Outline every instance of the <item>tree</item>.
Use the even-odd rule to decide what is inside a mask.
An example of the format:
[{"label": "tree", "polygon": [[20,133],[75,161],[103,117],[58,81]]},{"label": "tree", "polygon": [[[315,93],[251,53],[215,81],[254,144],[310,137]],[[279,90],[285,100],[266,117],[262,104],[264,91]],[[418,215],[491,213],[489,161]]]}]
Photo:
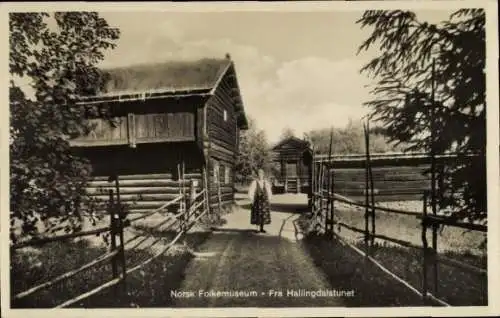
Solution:
[{"label": "tree", "polygon": [[291,137],[295,137],[295,133],[293,129],[289,127],[285,127],[287,128],[284,128],[281,134],[280,140],[283,140]]},{"label": "tree", "polygon": [[[89,131],[90,125],[85,119],[85,115],[97,115],[102,109],[75,105],[79,96],[93,94],[102,87],[106,79],[95,65],[104,58],[103,51],[114,48],[120,31],[110,27],[107,22],[94,12],[57,12],[53,14],[41,13],[11,13],[9,17],[10,37],[10,48],[9,65],[11,77],[10,86],[10,196],[11,240],[16,241],[21,236],[35,236],[39,234],[39,224],[43,223],[54,231],[61,229],[73,232],[81,227],[82,215],[79,206],[91,208],[91,200],[85,193],[85,183],[91,168],[85,160],[74,155],[67,140]],[[28,96],[28,91],[18,83],[21,78],[33,93],[32,97]],[[21,225],[18,230],[13,225]]]},{"label": "tree", "polygon": [[248,130],[244,131],[240,136],[240,140],[239,153],[236,164],[236,181],[241,182],[246,182],[254,173],[258,168],[262,168],[268,171],[272,170],[272,157],[267,139],[264,131],[257,129],[255,119],[249,118]]},{"label": "tree", "polygon": [[[372,92],[376,97],[365,104],[372,108],[371,117],[382,124],[391,140],[408,144],[406,150],[422,150],[430,152],[433,146],[435,153],[456,152],[460,154],[458,159],[447,164],[440,203],[441,208],[453,210],[457,218],[481,219],[486,217],[486,114],[485,91],[485,12],[480,9],[455,11],[446,22],[435,24],[419,21],[415,13],[408,11],[366,11],[358,22],[362,27],[371,27],[373,31],[360,47],[359,52],[366,50],[378,44],[380,54],[365,65],[361,71],[376,79],[377,82]],[[432,141],[430,131],[432,119],[434,120],[434,138]],[[464,156],[471,153],[478,156],[472,158]]]},{"label": "tree", "polygon": [[[364,134],[361,121],[356,121],[350,120],[344,128],[333,128],[332,150],[332,154],[365,154],[365,147]],[[327,154],[329,153],[331,129],[326,128],[324,129],[314,130],[307,133],[307,139],[314,145],[316,153]],[[381,153],[398,150],[398,148],[388,142],[387,138],[380,129],[371,129],[370,136],[370,151],[373,153]]]}]

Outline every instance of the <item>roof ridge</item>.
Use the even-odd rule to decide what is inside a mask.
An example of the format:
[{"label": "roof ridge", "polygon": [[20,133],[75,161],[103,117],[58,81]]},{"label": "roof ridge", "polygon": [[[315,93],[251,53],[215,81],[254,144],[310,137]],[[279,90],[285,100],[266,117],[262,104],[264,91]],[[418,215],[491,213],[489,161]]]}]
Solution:
[{"label": "roof ridge", "polygon": [[111,67],[102,67],[99,69],[103,71],[106,70],[110,70],[125,69],[137,67],[142,66],[151,66],[169,64],[192,64],[198,62],[211,60],[214,61],[225,61],[229,60],[225,58],[207,57],[203,57],[205,58],[201,58],[189,60],[175,60],[177,59],[166,60],[151,62],[145,62],[131,63],[127,65],[122,65]]},{"label": "roof ridge", "polygon": [[161,62],[132,64],[128,66],[124,66],[104,69],[102,71],[107,74],[108,78],[104,88],[99,94],[113,94],[145,92],[159,90],[168,90],[172,91],[177,90],[210,89],[216,86],[219,80],[226,72],[232,61],[226,58],[204,58],[195,60],[173,60]]},{"label": "roof ridge", "polygon": [[309,147],[310,146],[310,142],[308,141],[295,136],[289,136],[285,138],[284,138],[276,143],[273,147],[272,145],[272,149],[275,149],[281,146],[287,142],[288,141],[295,141],[299,142],[305,146]]}]

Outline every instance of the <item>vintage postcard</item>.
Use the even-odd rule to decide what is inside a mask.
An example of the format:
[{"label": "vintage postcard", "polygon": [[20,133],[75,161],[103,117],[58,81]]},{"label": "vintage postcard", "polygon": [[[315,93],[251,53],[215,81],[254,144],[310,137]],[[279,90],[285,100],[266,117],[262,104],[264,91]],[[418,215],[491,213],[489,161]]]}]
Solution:
[{"label": "vintage postcard", "polygon": [[485,316],[499,314],[498,298],[499,274],[499,189],[498,18],[496,1],[293,1],[281,2],[119,3],[2,3],[2,55],[1,174],[1,317],[42,316],[241,316]]}]

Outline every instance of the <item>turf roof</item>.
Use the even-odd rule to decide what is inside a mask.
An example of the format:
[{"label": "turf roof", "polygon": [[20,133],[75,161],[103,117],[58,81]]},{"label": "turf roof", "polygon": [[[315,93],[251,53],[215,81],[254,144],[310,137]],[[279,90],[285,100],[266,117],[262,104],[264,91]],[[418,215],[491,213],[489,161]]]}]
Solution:
[{"label": "turf roof", "polygon": [[225,59],[206,58],[195,61],[177,61],[136,65],[102,70],[110,77],[102,93],[106,94],[143,92],[147,91],[162,90],[187,90],[210,89],[214,87],[217,81],[232,61]]}]

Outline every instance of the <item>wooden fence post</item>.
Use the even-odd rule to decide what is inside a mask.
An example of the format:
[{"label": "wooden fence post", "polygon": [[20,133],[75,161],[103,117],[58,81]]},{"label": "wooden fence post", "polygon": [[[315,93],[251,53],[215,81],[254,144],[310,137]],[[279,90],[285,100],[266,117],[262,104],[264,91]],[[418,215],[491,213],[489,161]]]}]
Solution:
[{"label": "wooden fence post", "polygon": [[316,191],[318,195],[317,198],[317,208],[320,213],[321,211],[321,183],[322,165],[322,161],[320,161],[318,162],[317,181],[317,191]]},{"label": "wooden fence post", "polygon": [[120,251],[119,253],[120,257],[122,274],[122,287],[125,296],[126,294],[127,287],[126,284],[126,259],[125,254],[124,225],[124,221],[125,217],[124,210],[121,203],[119,181],[119,177],[117,173],[115,176],[115,184],[117,196],[117,200],[115,209],[115,215],[114,215],[117,233],[119,235],[120,243]]},{"label": "wooden fence post", "polygon": [[423,304],[425,305],[427,302],[427,293],[428,289],[427,284],[428,253],[428,244],[426,235],[427,231],[427,212],[428,196],[428,192],[426,191],[424,192],[423,209],[422,228],[422,232],[421,236],[423,245],[423,259],[422,282],[422,290]]},{"label": "wooden fence post", "polygon": [[315,148],[313,144],[312,154],[311,179],[311,187],[310,185],[311,193],[311,210],[313,214],[314,215],[316,211],[316,169],[317,171],[316,163]]},{"label": "wooden fence post", "polygon": [[[194,179],[193,181],[191,178],[190,183],[189,198],[187,204],[187,208],[186,206],[187,211],[190,211],[191,208],[194,204],[194,200],[196,195],[196,191]],[[191,214],[191,213],[188,213],[187,216],[187,221],[189,225]],[[195,213],[195,211],[191,211],[191,212]]]},{"label": "wooden fence post", "polygon": [[331,194],[331,209],[332,229],[332,240],[333,238],[335,233],[334,229],[335,225],[335,197],[334,193],[335,189],[335,178],[333,166],[333,159],[332,161],[331,180],[331,186],[330,190]]},{"label": "wooden fence post", "polygon": [[320,171],[319,190],[319,203],[320,215],[321,221],[324,217],[324,178],[325,168],[323,160],[320,164]]},{"label": "wooden fence post", "polygon": [[333,229],[332,206],[331,180],[332,179],[330,165],[332,158],[333,136],[333,127],[331,130],[330,139],[328,159],[326,166],[327,180],[325,189],[327,194],[326,208],[325,215],[325,233],[327,237],[333,238]]},{"label": "wooden fence post", "polygon": [[316,202],[316,208],[318,212],[321,212],[321,177],[322,161],[320,160],[317,165],[317,172],[316,181],[317,179],[316,190],[317,195]]},{"label": "wooden fence post", "polygon": [[329,192],[330,186],[330,173],[328,165],[325,170],[327,175],[325,182],[324,193],[326,194],[325,207],[324,205],[325,213],[325,218],[324,222],[325,226],[325,236],[328,237],[331,235],[330,230],[331,223],[330,216],[330,196]]},{"label": "wooden fence post", "polygon": [[[110,189],[108,192],[109,194],[109,204],[108,211],[110,215],[110,251],[113,252],[116,250],[116,223],[114,215],[115,213],[115,206],[113,190]],[[113,279],[117,278],[118,274],[117,265],[117,260],[116,255],[111,258],[112,268]]]},{"label": "wooden fence post", "polygon": [[207,168],[206,164],[204,164],[202,170],[202,176],[203,180],[202,181],[202,187],[205,191],[203,196],[204,196],[205,203],[204,204],[204,208],[207,212],[207,214],[210,219],[212,218],[209,195],[210,194],[208,181]]},{"label": "wooden fence post", "polygon": [[[440,226],[436,223],[432,223],[432,254],[433,276],[433,288],[434,296],[437,296],[438,288],[438,257],[437,252],[438,254],[437,247],[437,234],[438,226]],[[434,210],[432,215],[436,215],[436,211]]]},{"label": "wooden fence post", "polygon": [[315,160],[313,160],[312,185],[312,196],[311,200],[312,202],[311,204],[313,213],[315,214],[316,213],[317,205],[317,189],[316,191],[317,185],[317,164]]},{"label": "wooden fence post", "polygon": [[[430,117],[430,138],[431,146],[430,144],[431,162],[431,201],[432,213],[434,216],[437,215],[437,197],[436,189],[437,183],[436,176],[437,172],[436,161],[436,144],[435,140],[436,136],[436,115],[435,92],[436,88],[435,87],[436,83],[435,76],[435,59],[432,60],[431,79],[431,94]],[[438,224],[434,223],[432,225],[432,247],[433,270],[434,292],[437,293],[437,277],[438,273],[437,260],[437,228]]]},{"label": "wooden fence post", "polygon": [[[369,176],[368,159],[369,158],[365,157],[365,212],[364,216],[365,220],[365,227],[364,240],[366,251],[369,251],[368,250],[368,245],[370,237],[369,230]],[[366,140],[366,127],[364,123],[363,126],[364,130],[365,128],[365,142]],[[370,254],[367,252],[366,255]]]},{"label": "wooden fence post", "polygon": [[370,138],[369,121],[367,121],[365,132],[366,144],[366,158],[367,162],[368,172],[370,183],[371,210],[371,239],[370,243],[372,248],[374,246],[375,236],[375,210],[376,212],[375,205],[375,193],[373,175],[371,162],[370,151]]},{"label": "wooden fence post", "polygon": [[322,162],[321,159],[318,163],[317,176],[317,183],[316,187],[317,199],[316,206],[317,212],[317,214],[320,218],[322,211],[322,195],[321,191],[322,183],[321,185],[322,166]]},{"label": "wooden fence post", "polygon": [[184,169],[184,163],[182,162],[177,165],[179,178],[178,177],[179,185],[179,192],[180,196],[182,196],[181,200],[179,201],[180,209],[179,213],[181,213],[181,216],[179,217],[180,227],[180,231],[183,231],[185,227],[186,217],[187,211],[186,207],[187,203],[187,199],[185,194]]}]

